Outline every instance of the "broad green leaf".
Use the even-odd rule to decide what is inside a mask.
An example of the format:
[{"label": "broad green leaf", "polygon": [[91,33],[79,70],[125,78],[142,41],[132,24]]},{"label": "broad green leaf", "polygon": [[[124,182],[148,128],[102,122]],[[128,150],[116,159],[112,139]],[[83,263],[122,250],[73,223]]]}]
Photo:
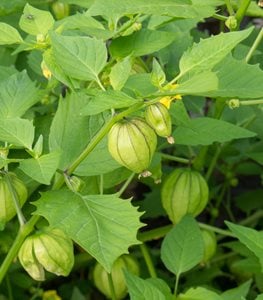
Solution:
[{"label": "broad green leaf", "polygon": [[182,273],[187,271],[191,269],[195,266],[202,260],[204,251],[204,247],[201,232],[195,219],[191,215],[186,215],[165,237],[162,243],[161,250],[161,259],[165,265],[167,269],[178,276]]},{"label": "broad green leaf", "polygon": [[34,138],[34,127],[32,122],[28,120],[24,119],[16,118],[11,118],[9,119],[0,119],[0,140],[3,142],[7,142],[10,144],[17,146],[21,146],[31,150],[32,149],[32,145]]},{"label": "broad green leaf", "polygon": [[181,125],[177,127],[173,133],[177,144],[190,145],[209,145],[215,142],[219,142],[222,143],[236,139],[247,138],[257,135],[253,132],[248,130],[224,121],[214,119],[206,117],[193,119],[186,124],[188,125]]},{"label": "broad green leaf", "polygon": [[101,15],[106,16],[111,19],[117,21],[120,17],[132,14],[166,15],[174,17],[183,18],[201,18],[205,17],[210,16],[215,12],[215,7],[221,3],[221,1],[214,1],[208,0],[200,2],[201,1],[177,0],[161,0],[163,1],[155,0],[150,1],[146,0],[128,0],[124,1],[120,0],[95,0],[93,4],[88,11],[90,15],[96,16],[97,15]]},{"label": "broad green leaf", "polygon": [[110,82],[114,90],[121,90],[128,78],[130,74],[131,68],[131,59],[128,57],[127,57],[122,60],[117,62],[111,69],[110,76],[109,74]]},{"label": "broad green leaf", "polygon": [[150,280],[145,280],[125,270],[124,272],[126,281],[127,284],[130,297],[131,300],[170,300],[174,299],[168,287],[165,282],[158,278],[153,278]]},{"label": "broad green leaf", "polygon": [[113,57],[125,57],[130,55],[135,57],[150,54],[159,50],[167,46],[174,41],[174,35],[170,32],[161,31],[145,29],[143,29],[138,32],[136,32],[128,36],[120,37],[112,41],[110,47],[110,51]]},{"label": "broad green leaf", "polygon": [[259,163],[259,164],[263,165],[263,152],[250,152],[252,153],[248,153],[247,156],[252,159]]},{"label": "broad green leaf", "polygon": [[230,222],[227,221],[225,222],[229,228],[235,235],[240,241],[240,242],[244,244],[257,256],[260,261],[260,263],[263,270],[263,233],[251,228],[248,228],[244,226],[234,224]]},{"label": "broad green leaf", "polygon": [[165,82],[166,78],[166,76],[160,65],[156,59],[154,57],[153,62],[151,76],[151,80],[152,84],[158,87],[159,87]]},{"label": "broad green leaf", "polygon": [[177,88],[176,89],[176,94],[189,95],[209,96],[211,93],[211,91],[217,90],[218,86],[218,78],[216,73],[214,72],[208,71],[204,71],[204,72],[191,76],[186,80],[179,83]]},{"label": "broad green leaf", "polygon": [[123,90],[123,91],[128,93],[129,94],[140,95],[141,97],[145,96],[150,95],[157,92],[157,88],[151,83],[151,77],[149,73],[138,73],[140,74],[135,74],[130,76],[127,81]]},{"label": "broad green leaf", "polygon": [[64,71],[66,75],[80,80],[86,80],[84,81],[92,80],[99,81],[98,76],[106,64],[107,60],[107,50],[106,46],[104,42],[95,38],[79,36],[62,36],[54,33],[50,34],[52,45],[52,50],[56,61],[60,68]]},{"label": "broad green leaf", "polygon": [[177,298],[177,300],[202,300],[206,299],[213,300],[223,300],[223,298],[216,293],[205,288],[201,287],[196,287],[198,288],[190,288],[186,293],[182,294],[180,294]]},{"label": "broad green leaf", "polygon": [[14,66],[0,66],[0,81],[5,80],[12,75],[16,73],[17,73],[17,71]]},{"label": "broad green leaf", "polygon": [[65,74],[61,67],[58,65],[53,53],[52,49],[47,49],[43,54],[43,59],[51,73],[51,75],[55,77],[57,80],[61,82],[67,86],[71,89],[74,90],[74,88],[79,88],[79,84],[78,83],[75,79],[71,78]]},{"label": "broad green leaf", "polygon": [[221,296],[223,299],[224,300],[241,300],[245,299],[249,291],[252,281],[253,280],[249,280],[239,286],[235,288],[228,290],[221,294]]},{"label": "broad green leaf", "polygon": [[232,49],[240,42],[249,36],[253,28],[249,28],[249,29],[241,31],[234,32],[224,33],[201,40],[199,43],[195,44],[189,49],[183,55],[179,63],[180,71],[180,76],[190,72],[199,72],[203,71],[210,70],[217,64],[225,57],[229,54]]},{"label": "broad green leaf", "polygon": [[82,94],[81,98],[78,93],[72,93],[65,98],[61,99],[50,129],[49,142],[50,152],[56,151],[61,152],[61,157],[59,166],[62,170],[69,165],[75,158],[79,156],[92,137],[104,123],[103,117],[95,115],[91,117],[83,116],[83,108],[89,102],[89,97]]},{"label": "broad green leaf", "polygon": [[210,93],[210,97],[231,97],[246,98],[250,99],[263,97],[263,91],[262,87],[263,77],[263,72],[258,65],[249,65],[243,61],[234,59],[231,56],[226,58],[217,65],[213,70],[217,74],[219,82],[217,90]]},{"label": "broad green leaf", "polygon": [[172,123],[176,125],[176,126],[180,126],[180,125],[188,127],[188,123],[192,121],[191,120],[189,116],[183,101],[179,100],[171,104],[170,110],[170,114],[172,118]]},{"label": "broad green leaf", "polygon": [[46,154],[36,158],[27,159],[23,160],[20,164],[20,169],[26,174],[35,180],[43,184],[49,185],[52,178],[57,168],[59,163],[60,153],[56,152],[51,152],[53,153]]},{"label": "broad green leaf", "polygon": [[107,138],[105,137],[94,149],[88,156],[86,159],[84,159],[74,172],[74,174],[81,176],[91,176],[104,174],[112,171],[116,169],[120,168],[120,165],[113,159],[108,150],[107,142]]},{"label": "broad green leaf", "polygon": [[260,296],[259,294],[255,300],[263,300],[263,294],[260,294]]},{"label": "broad green leaf", "polygon": [[64,31],[67,30],[79,30],[87,35],[95,37],[99,39],[107,40],[108,39],[112,37],[113,33],[110,31],[105,29],[102,23],[98,21],[94,18],[90,16],[85,13],[77,13],[73,15],[63,19],[55,23],[55,26],[58,27],[62,26]]},{"label": "broad green leaf", "polygon": [[21,72],[22,73],[17,73],[9,77],[5,80],[0,82],[0,118],[7,118],[20,117],[32,106],[40,100],[42,95],[43,95],[43,91],[40,91],[30,79],[25,71]]},{"label": "broad green leaf", "polygon": [[[105,91],[92,91],[91,94],[90,98],[87,104],[82,110],[82,114],[85,115],[92,115],[100,113],[106,110],[128,107],[137,103],[137,100],[120,91],[107,90]],[[81,96],[81,93],[78,94]]]},{"label": "broad green leaf", "polygon": [[142,225],[139,220],[141,213],[137,212],[136,208],[132,206],[131,201],[119,199],[114,195],[93,195],[83,196],[68,190],[62,190],[58,191],[50,191],[42,194],[41,199],[33,203],[38,207],[36,213],[45,217],[49,222],[51,226],[60,228],[64,231],[77,243],[90,254],[110,273],[113,262],[121,255],[128,252],[128,247],[139,243],[136,237],[137,231]]},{"label": "broad green leaf", "polygon": [[19,25],[23,31],[27,32],[28,34],[35,35],[41,34],[46,35],[49,30],[53,27],[55,21],[51,13],[47,11],[41,10],[38,9],[32,6],[27,3],[24,8],[23,13],[23,14],[20,19],[19,24]]},{"label": "broad green leaf", "polygon": [[5,23],[1,22],[0,23],[0,45],[14,44],[23,42],[23,40],[18,31],[13,27]]}]

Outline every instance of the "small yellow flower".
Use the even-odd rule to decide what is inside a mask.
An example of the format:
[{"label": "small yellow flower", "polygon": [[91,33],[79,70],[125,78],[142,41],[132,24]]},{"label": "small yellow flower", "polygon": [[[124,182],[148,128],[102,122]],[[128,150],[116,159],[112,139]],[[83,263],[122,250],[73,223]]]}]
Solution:
[{"label": "small yellow flower", "polygon": [[[160,99],[159,102],[166,106],[169,110],[172,101],[175,100],[181,100],[182,98],[182,96],[178,94],[179,95],[171,96],[166,96]],[[165,87],[165,90],[173,91],[175,89],[180,85],[177,84],[170,84]]]},{"label": "small yellow flower", "polygon": [[42,72],[45,78],[47,78],[49,80],[51,78],[52,74],[48,67],[47,66],[44,60],[41,62],[41,66]]}]

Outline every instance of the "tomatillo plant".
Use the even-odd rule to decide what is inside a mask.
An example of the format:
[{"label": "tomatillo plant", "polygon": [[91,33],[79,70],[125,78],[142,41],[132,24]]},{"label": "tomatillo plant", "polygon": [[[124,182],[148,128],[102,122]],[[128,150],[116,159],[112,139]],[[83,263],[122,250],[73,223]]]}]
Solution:
[{"label": "tomatillo plant", "polygon": [[[258,25],[263,13],[257,1],[208,0],[204,1],[180,0],[78,1],[25,1],[17,0],[12,7],[6,0],[0,6],[0,299],[45,299],[49,297],[66,299],[201,299],[262,299],[262,261],[263,241],[261,232],[263,212],[262,207],[262,101],[263,97],[262,46],[262,28]],[[247,276],[239,276],[243,271]]]}]

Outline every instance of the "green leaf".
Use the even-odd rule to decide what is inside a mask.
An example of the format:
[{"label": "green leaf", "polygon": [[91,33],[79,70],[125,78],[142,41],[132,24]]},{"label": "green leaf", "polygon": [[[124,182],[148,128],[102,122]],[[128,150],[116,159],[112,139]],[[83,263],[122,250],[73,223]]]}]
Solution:
[{"label": "green leaf", "polygon": [[78,93],[72,93],[65,98],[61,99],[50,129],[49,142],[50,152],[56,151],[61,152],[61,157],[59,166],[62,170],[69,165],[74,159],[78,157],[93,136],[104,123],[103,117],[95,115],[91,117],[83,116],[83,108],[89,102],[89,97],[83,95],[80,98]]},{"label": "green leaf", "polygon": [[228,290],[221,294],[222,299],[225,300],[244,300],[247,295],[249,291],[252,281],[251,279],[249,280],[237,287],[232,289]]},{"label": "green leaf", "polygon": [[142,97],[149,95],[150,95],[157,92],[157,88],[151,84],[151,77],[149,73],[140,73],[138,74],[134,74],[129,77],[127,81],[123,90],[123,91],[128,93],[129,94],[139,95]]},{"label": "green leaf", "polygon": [[[85,115],[92,115],[100,113],[106,110],[128,107],[137,103],[138,101],[135,99],[120,91],[114,91],[110,90],[102,91],[98,91],[94,90],[94,93],[92,90],[92,93],[88,102],[82,110],[82,114]],[[81,93],[79,93],[79,94],[81,98]]]},{"label": "green leaf", "polygon": [[32,145],[34,138],[34,127],[32,122],[28,120],[24,119],[16,118],[12,118],[8,119],[0,119],[0,140],[16,146],[21,146],[26,148],[32,150]]},{"label": "green leaf", "polygon": [[49,185],[53,176],[57,169],[59,163],[60,153],[56,152],[51,152],[53,153],[46,154],[39,157],[28,159],[23,160],[20,164],[20,169],[26,174],[35,180],[43,184]]},{"label": "green leaf", "polygon": [[23,40],[18,31],[13,27],[5,23],[1,22],[0,23],[0,45],[14,44],[23,42]]},{"label": "green leaf", "polygon": [[191,269],[201,261],[203,257],[204,249],[203,241],[202,237],[201,232],[197,223],[193,217],[187,214],[165,237],[162,244],[161,249],[161,259],[164,263],[167,269],[178,276],[182,273],[187,271]]},{"label": "green leaf", "polygon": [[9,77],[5,80],[0,82],[0,118],[8,118],[19,117],[23,116],[26,111],[32,106],[40,100],[43,92],[36,88],[34,83],[30,79],[25,71],[15,74]]},{"label": "green leaf", "polygon": [[62,36],[54,33],[50,33],[51,40],[52,44],[52,50],[56,61],[60,68],[64,71],[66,75],[81,80],[86,80],[84,81],[93,80],[98,81],[98,75],[102,70],[106,64],[107,60],[107,50],[106,46],[104,42],[95,38],[86,37],[78,36]]},{"label": "green leaf", "polygon": [[209,94],[212,97],[231,97],[246,98],[250,99],[263,97],[263,91],[262,87],[263,77],[263,72],[258,65],[250,65],[240,60],[236,60],[230,56],[221,61],[212,71],[216,72],[219,80],[218,89]]},{"label": "green leaf", "polygon": [[227,221],[225,221],[225,222],[229,228],[235,235],[239,240],[240,242],[244,244],[257,256],[260,261],[261,267],[263,270],[263,233],[251,228],[249,228],[239,225],[237,225]]},{"label": "green leaf", "polygon": [[145,280],[125,270],[124,272],[126,281],[127,284],[130,297],[131,300],[170,300],[174,299],[168,287],[165,282],[158,278],[153,278],[150,280]]},{"label": "green leaf", "polygon": [[250,152],[252,153],[247,153],[247,156],[252,159],[259,163],[259,164],[263,165],[263,152]]},{"label": "green leaf", "polygon": [[72,192],[68,190],[62,190],[58,191],[50,191],[42,194],[41,199],[33,203],[38,207],[36,213],[44,216],[49,222],[51,226],[58,227],[64,231],[77,243],[88,252],[110,273],[113,262],[121,255],[128,252],[128,247],[139,243],[136,237],[137,231],[142,225],[139,220],[141,213],[138,213],[136,208],[131,205],[131,201],[119,199],[114,195],[94,195],[84,196]]},{"label": "green leaf", "polygon": [[182,294],[180,294],[177,298],[177,300],[202,300],[206,299],[213,300],[223,300],[223,298],[214,292],[202,287],[199,287],[195,288],[190,288],[186,293]]},{"label": "green leaf", "polygon": [[187,80],[181,82],[180,81],[178,86],[175,91],[179,94],[185,95],[193,95],[206,96],[210,95],[212,91],[216,90],[218,87],[218,78],[216,73],[214,72],[208,71],[204,71],[204,72],[196,74],[187,78]]},{"label": "green leaf", "polygon": [[249,28],[249,29],[241,31],[234,32],[224,33],[201,40],[198,44],[195,44],[183,54],[179,63],[180,71],[180,77],[187,73],[192,72],[199,72],[203,71],[210,70],[224,58],[236,45],[247,37],[251,34],[253,28]]},{"label": "green leaf", "polygon": [[110,82],[114,90],[121,90],[128,78],[130,74],[131,70],[131,59],[128,57],[127,57],[122,60],[117,62],[111,69],[111,71],[109,77],[110,78]]},{"label": "green leaf", "polygon": [[167,46],[174,41],[174,37],[173,33],[169,32],[153,30],[143,29],[138,32],[136,32],[128,36],[120,37],[112,41],[110,47],[110,51],[113,57],[125,57],[130,55],[134,57],[150,54],[159,50]]},{"label": "green leaf", "polygon": [[102,15],[117,21],[120,17],[133,14],[164,15],[181,18],[201,18],[205,17],[210,16],[215,12],[215,7],[221,3],[221,1],[214,1],[208,0],[200,2],[201,1],[177,0],[161,0],[163,1],[155,0],[150,1],[146,0],[124,0],[126,1],[118,0],[96,0],[91,6],[89,10],[89,14],[94,16],[98,15]]},{"label": "green leaf", "polygon": [[236,139],[247,138],[257,135],[253,132],[248,130],[224,121],[214,119],[206,117],[193,119],[186,124],[188,125],[181,125],[177,127],[173,133],[177,144],[190,145],[209,145],[215,142],[219,142],[222,143]]},{"label": "green leaf", "polygon": [[94,149],[88,156],[88,157],[84,159],[74,172],[74,174],[81,176],[91,176],[104,174],[112,171],[116,169],[120,168],[120,165],[113,159],[108,150],[107,141],[107,137],[105,137]]},{"label": "green leaf", "polygon": [[51,13],[47,11],[37,9],[27,3],[24,8],[23,13],[23,14],[20,19],[19,24],[19,25],[23,31],[27,32],[28,34],[35,35],[41,34],[46,35],[51,28],[53,27],[54,23],[54,19]]},{"label": "green leaf", "polygon": [[166,78],[166,76],[160,65],[156,59],[154,57],[153,62],[151,76],[151,81],[153,85],[159,87],[165,82]]},{"label": "green leaf", "polygon": [[255,300],[263,300],[263,294],[260,294],[260,296],[259,294]]},{"label": "green leaf", "polygon": [[58,65],[53,53],[52,49],[47,49],[43,54],[43,59],[51,73],[57,80],[61,82],[67,86],[71,89],[74,90],[75,88],[79,88],[79,84],[78,84],[77,80],[73,79],[66,75],[60,66]]},{"label": "green leaf", "polygon": [[0,81],[6,80],[7,78],[16,73],[17,73],[17,71],[14,66],[0,66]]}]

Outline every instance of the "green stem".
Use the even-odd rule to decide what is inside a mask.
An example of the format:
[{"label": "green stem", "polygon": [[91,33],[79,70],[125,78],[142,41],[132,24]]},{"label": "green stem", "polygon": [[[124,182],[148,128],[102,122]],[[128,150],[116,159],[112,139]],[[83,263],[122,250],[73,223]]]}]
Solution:
[{"label": "green stem", "polygon": [[234,13],[235,13],[233,8],[230,2],[230,0],[225,0],[225,2],[229,15],[234,15]]},{"label": "green stem", "polygon": [[230,232],[231,231],[221,229],[210,225],[198,222],[200,228],[215,232],[216,233],[226,236],[233,237],[235,237],[235,235]]},{"label": "green stem", "polygon": [[26,224],[21,227],[20,228],[16,238],[5,259],[0,268],[0,285],[2,281],[11,264],[16,256],[25,238],[33,231],[34,227],[38,220],[39,220],[40,216],[36,215],[34,215]]},{"label": "green stem", "polygon": [[177,297],[178,288],[179,284],[180,274],[181,273],[177,274],[175,282],[174,296],[176,300]]},{"label": "green stem", "polygon": [[263,104],[263,99],[258,99],[260,100],[246,100],[248,101],[244,100],[241,100],[239,101],[240,105],[247,106],[252,105],[256,105]]},{"label": "green stem", "polygon": [[6,276],[6,282],[8,293],[8,298],[9,300],[13,300],[14,299],[13,296],[12,287],[10,281],[9,276]]},{"label": "green stem", "polygon": [[134,174],[133,172],[125,182],[118,192],[117,191],[117,195],[119,198],[126,189],[127,188],[134,177],[135,176],[135,172]]},{"label": "green stem", "polygon": [[157,278],[157,276],[155,268],[153,263],[149,252],[147,247],[145,243],[143,243],[139,245],[140,247],[140,249],[143,255],[147,268],[149,273],[152,278]]},{"label": "green stem", "polygon": [[206,182],[207,180],[208,182],[210,178],[215,167],[219,156],[221,151],[221,148],[218,146],[211,161],[208,169],[205,175]]},{"label": "green stem", "polygon": [[228,18],[225,16],[217,14],[213,14],[215,15],[212,15],[212,17],[221,21],[226,21]]},{"label": "green stem", "polygon": [[248,62],[249,62],[249,61],[251,58],[254,52],[259,45],[261,41],[263,38],[263,28],[260,29],[262,30],[260,30],[258,35],[249,51],[247,55],[246,56],[245,61]]},{"label": "green stem", "polygon": [[236,30],[238,30],[239,27],[242,20],[245,15],[248,8],[250,4],[251,0],[242,0],[240,6],[237,11],[235,15],[237,22],[237,26]]},{"label": "green stem", "polygon": [[157,240],[165,236],[173,227],[172,223],[171,225],[168,225],[154,229],[140,233],[138,235],[138,239],[143,242],[145,242],[153,240]]},{"label": "green stem", "polygon": [[24,225],[26,221],[21,209],[20,204],[20,200],[19,202],[18,196],[15,189],[14,188],[9,175],[8,173],[5,174],[6,180],[6,182],[8,186],[8,188],[12,196],[12,199],[15,207],[19,222],[21,227],[24,226]]},{"label": "green stem", "polygon": [[259,210],[257,211],[252,215],[248,217],[240,222],[239,223],[239,224],[244,226],[245,225],[251,224],[252,223],[263,217],[263,210]]},{"label": "green stem", "polygon": [[111,293],[111,299],[113,300],[117,300],[116,294],[113,281],[111,273],[109,273],[108,276],[108,281]]},{"label": "green stem", "polygon": [[167,154],[163,153],[158,153],[160,154],[162,158],[167,159],[169,160],[178,162],[186,164],[190,164],[191,161],[188,159],[183,158]]}]

